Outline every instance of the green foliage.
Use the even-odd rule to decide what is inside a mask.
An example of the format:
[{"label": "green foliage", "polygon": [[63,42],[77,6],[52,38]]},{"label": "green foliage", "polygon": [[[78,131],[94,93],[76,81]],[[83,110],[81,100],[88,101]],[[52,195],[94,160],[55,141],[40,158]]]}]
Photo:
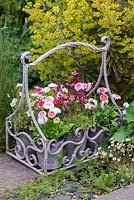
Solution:
[{"label": "green foliage", "polygon": [[125,118],[128,123],[133,122],[134,122],[134,101],[132,102],[131,103],[129,106],[126,110]]},{"label": "green foliage", "polygon": [[124,119],[125,121],[123,125],[124,126],[116,127],[117,129],[113,136],[111,137],[116,141],[121,142],[125,140],[127,138],[133,136],[134,132],[134,102],[131,102],[130,106],[126,109],[126,113],[124,117],[126,119]]},{"label": "green foliage", "polygon": [[111,173],[106,173],[106,171],[105,170],[101,170],[100,175],[96,181],[96,185],[102,189],[103,191],[110,192],[112,191],[114,187],[115,179],[114,173],[110,172]]},{"label": "green foliage", "polygon": [[120,180],[118,183],[120,188],[120,185],[125,186],[125,185],[129,185],[131,181],[133,184],[134,180],[134,176],[133,169],[132,169],[134,166],[132,165],[131,164],[129,169],[128,167],[127,169],[126,164],[123,164],[118,166],[118,171],[116,179],[117,181]]},{"label": "green foliage", "polygon": [[[0,27],[4,28],[2,29],[7,29],[12,28],[13,30],[15,26],[18,32],[19,30],[19,33],[22,33],[24,18],[25,18],[25,14],[21,12],[23,5],[24,7],[27,2],[28,4],[28,0],[17,0],[19,1],[13,0],[1,0],[0,5]],[[31,1],[34,3],[34,0]]]},{"label": "green foliage", "polygon": [[[131,153],[128,147],[126,155],[126,152],[120,161],[113,159],[103,152],[99,151],[98,158],[90,160],[87,164],[79,160],[75,162],[77,167],[72,170],[61,171],[57,170],[55,173],[48,176],[46,171],[44,175],[37,178],[23,185],[17,189],[9,193],[3,195],[0,199],[6,200],[10,198],[17,197],[22,198],[20,199],[27,200],[31,199],[33,200],[37,200],[37,197],[41,194],[50,194],[50,200],[57,194],[61,193],[68,194],[68,189],[73,188],[84,193],[84,197],[83,200],[87,200],[86,192],[89,192],[89,187],[91,192],[95,192],[93,193],[102,195],[100,194],[108,193],[112,191],[130,184],[130,183],[134,183],[134,165],[132,161],[128,158]],[[73,183],[65,188],[61,187],[71,181]],[[113,147],[113,153],[117,151],[116,144]],[[131,144],[131,141],[128,142]]]},{"label": "green foliage", "polygon": [[[4,130],[5,117],[7,117],[9,113],[11,113],[10,103],[11,99],[8,98],[7,93],[12,99],[14,91],[14,86],[15,86],[17,82],[22,82],[22,66],[19,59],[22,52],[28,48],[29,44],[29,43],[26,38],[24,43],[23,43],[19,37],[18,36],[18,31],[14,29],[11,33],[11,30],[9,29],[2,29],[1,27],[0,34],[0,49],[1,53],[0,58],[0,72],[1,70],[0,83],[1,81],[0,88],[1,95],[0,100],[0,110],[1,114],[0,119],[0,130],[1,144],[0,146],[5,146],[5,143],[3,143],[5,140],[5,128]],[[23,44],[27,41],[27,45],[23,46],[25,45]]]},{"label": "green foliage", "polygon": [[[86,187],[91,188],[92,191],[99,193],[99,192],[108,193],[112,191],[128,184],[134,182],[133,169],[133,163],[129,162],[129,165],[126,161],[125,163],[109,160],[106,161],[105,159],[99,156],[98,159],[92,160],[90,161],[88,166],[80,172],[78,173],[80,178],[79,181],[80,183]],[[129,171],[128,169],[129,167]]]},{"label": "green foliage", "polygon": [[[111,35],[111,47],[109,52],[107,61],[109,77],[112,87],[119,91],[127,98],[133,97],[133,91],[134,77],[133,72],[134,56],[134,50],[133,46],[134,40],[133,32],[134,28],[133,22],[134,18],[134,3],[132,0],[124,1],[117,1],[109,0],[105,1],[101,0],[93,0],[89,2],[85,0],[80,1],[78,0],[65,0],[64,3],[57,0],[53,1],[46,0],[45,2],[41,0],[36,0],[35,3],[29,2],[23,11],[29,14],[28,20],[31,24],[29,28],[33,32],[32,37],[34,48],[30,49],[34,54],[34,59],[54,47],[65,42],[79,41],[96,45],[100,45],[100,37],[107,35]],[[45,81],[50,79],[55,80],[60,78],[61,76],[65,78],[66,71],[68,72],[73,69],[79,68],[82,73],[84,74],[86,79],[90,79],[96,80],[97,71],[100,64],[100,55],[91,53],[93,52],[84,48],[72,48],[67,50],[61,50],[53,55],[38,66],[41,80]],[[128,88],[130,92],[128,94]]]},{"label": "green foliage", "polygon": [[2,151],[5,147],[5,127],[5,117],[11,112],[10,105],[10,101],[7,95],[11,95],[12,91],[12,88],[13,84],[12,85],[13,77],[13,72],[11,68],[11,60],[9,55],[7,54],[12,51],[9,51],[9,47],[5,41],[1,30],[0,39],[0,49],[1,53],[0,58],[0,69],[1,73],[0,78],[0,94],[1,92],[0,99],[0,114],[1,112],[0,119],[0,151]]},{"label": "green foliage", "polygon": [[70,133],[71,130],[74,125],[73,123],[66,123],[66,121],[61,121],[60,123],[56,123],[54,124],[52,120],[48,120],[48,121],[44,126],[42,129],[43,131],[44,134],[45,132],[45,136],[49,139],[57,139],[65,135],[66,134]]},{"label": "green foliage", "polygon": [[[89,187],[91,192],[94,192],[98,194],[107,193],[119,188],[127,185],[134,182],[134,175],[133,177],[134,172],[133,165],[129,165],[129,164],[126,165],[122,164],[118,165],[115,163],[106,165],[99,159],[95,160],[91,160],[89,164],[90,165],[85,166],[82,170],[78,169],[65,171],[58,171],[54,174],[49,176],[45,174],[41,177],[36,178],[38,179],[25,184],[14,191],[12,193],[3,195],[1,199],[6,200],[12,197],[19,197],[23,199],[23,200],[27,200],[31,199],[36,200],[39,195],[42,194],[50,194],[50,198],[47,199],[52,199],[55,195],[60,193],[67,194],[67,190],[70,189],[70,186],[73,188],[75,187],[78,191],[80,191],[84,193],[84,200],[87,200],[87,196],[86,194],[87,190],[89,193]],[[73,181],[72,185],[71,183],[68,188],[61,188],[61,186],[67,183],[71,181]],[[76,186],[75,183],[76,181]]]},{"label": "green foliage", "polygon": [[[23,25],[24,17],[24,13],[22,14],[21,10],[22,6],[24,6],[27,1],[21,1],[10,0],[12,1],[7,0],[3,1],[0,4],[0,53],[1,51],[0,60],[0,69],[1,73],[0,80],[1,84],[0,85],[0,90],[1,94],[0,101],[0,114],[1,112],[0,119],[0,151],[4,150],[5,148],[5,117],[7,117],[11,112],[10,103],[10,99],[7,97],[9,96],[12,98],[14,91],[14,86],[15,86],[17,82],[21,82],[22,80],[22,67],[20,63],[20,57],[21,53],[29,48],[30,44],[30,40],[28,39],[29,33],[29,31]],[[9,94],[8,96],[6,95]]]}]

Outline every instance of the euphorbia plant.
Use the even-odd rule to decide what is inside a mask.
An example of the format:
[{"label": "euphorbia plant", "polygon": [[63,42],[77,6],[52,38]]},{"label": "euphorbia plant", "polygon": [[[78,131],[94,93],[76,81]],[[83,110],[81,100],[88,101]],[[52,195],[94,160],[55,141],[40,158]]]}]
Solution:
[{"label": "euphorbia plant", "polygon": [[[78,71],[75,71],[70,74],[72,80],[71,82],[61,83],[51,83],[44,87],[35,86],[34,90],[31,90],[30,93],[31,106],[36,119],[41,129],[45,136],[49,139],[57,139],[62,136],[66,134],[73,134],[76,128],[81,127],[82,129],[86,129],[95,126],[98,128],[104,128],[111,125],[112,120],[118,115],[117,108],[110,103],[109,94],[109,90],[105,87],[101,87],[96,90],[93,95],[89,95],[89,93],[92,89],[94,83],[88,82],[89,83],[84,83],[81,78]],[[24,103],[18,115],[14,119],[13,121],[16,131],[29,131],[33,133],[34,137],[38,138],[39,134],[37,133],[36,129],[33,124],[29,111],[25,103]],[[16,105],[17,99],[13,99],[10,106],[14,107]],[[117,100],[122,98],[116,94],[112,94],[113,98]]]}]

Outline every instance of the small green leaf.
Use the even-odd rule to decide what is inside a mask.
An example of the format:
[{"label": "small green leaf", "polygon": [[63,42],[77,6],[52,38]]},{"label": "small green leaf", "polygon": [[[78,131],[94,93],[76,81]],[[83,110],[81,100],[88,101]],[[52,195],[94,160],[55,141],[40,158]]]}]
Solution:
[{"label": "small green leaf", "polygon": [[120,129],[111,137],[116,141],[121,142],[125,139],[127,134],[126,129],[126,128],[127,127],[124,126],[120,127]]},{"label": "small green leaf", "polygon": [[128,123],[133,122],[134,122],[134,103],[133,101],[127,109],[126,108],[126,113],[125,117]]}]

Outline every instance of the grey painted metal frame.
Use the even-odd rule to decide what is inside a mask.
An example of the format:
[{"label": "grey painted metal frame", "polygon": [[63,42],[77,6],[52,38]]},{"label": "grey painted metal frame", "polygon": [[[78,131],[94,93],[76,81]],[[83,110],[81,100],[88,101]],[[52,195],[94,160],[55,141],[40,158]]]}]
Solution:
[{"label": "grey painted metal frame", "polygon": [[[80,42],[72,42],[63,44],[56,47],[47,52],[41,56],[35,61],[27,64],[26,60],[32,57],[32,52],[27,52],[23,53],[21,57],[21,62],[23,66],[23,81],[22,94],[18,105],[15,111],[10,115],[6,119],[6,152],[11,156],[32,169],[41,174],[43,173],[44,169],[48,169],[48,160],[50,156],[59,155],[66,146],[70,144],[74,145],[74,149],[70,156],[64,154],[62,161],[62,165],[60,166],[60,170],[66,169],[70,168],[74,166],[73,162],[76,157],[85,162],[90,158],[95,158],[97,151],[97,146],[96,139],[100,137],[103,134],[104,130],[89,129],[84,131],[79,128],[75,131],[74,135],[78,138],[78,141],[72,141],[70,140],[66,141],[62,141],[58,147],[55,146],[57,141],[53,139],[49,141],[45,136],[45,135],[41,130],[34,115],[31,105],[30,100],[28,88],[28,69],[38,64],[50,55],[59,50],[68,47],[75,47],[82,46],[93,50],[102,53],[102,60],[100,68],[100,72],[97,81],[95,85],[88,95],[90,95],[98,86],[103,76],[104,76],[105,85],[109,90],[109,94],[112,102],[117,108],[119,112],[121,119],[122,117],[122,113],[112,96],[107,77],[106,60],[107,52],[110,46],[110,37],[106,36],[101,38],[101,42],[105,44],[105,46],[101,48],[88,44]],[[13,129],[12,119],[19,110],[24,100],[26,98],[27,105],[32,119],[35,126],[37,130],[40,135],[40,139],[35,143],[33,143],[32,138],[30,134],[25,132],[16,133]],[[10,137],[14,138],[16,142],[15,148],[11,149],[9,143]],[[43,161],[40,165],[38,155],[41,155]],[[94,132],[95,137],[89,137],[89,133]],[[82,147],[85,142],[89,144],[83,149]],[[47,173],[51,173],[54,171],[50,171]],[[55,147],[55,150],[52,148]]]}]

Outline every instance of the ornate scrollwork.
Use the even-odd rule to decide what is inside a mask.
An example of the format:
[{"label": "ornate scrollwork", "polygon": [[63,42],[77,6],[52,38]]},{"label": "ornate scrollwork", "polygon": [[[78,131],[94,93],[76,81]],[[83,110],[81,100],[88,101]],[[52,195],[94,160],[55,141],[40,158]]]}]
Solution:
[{"label": "ornate scrollwork", "polygon": [[24,159],[25,157],[25,152],[26,154],[25,149],[25,144],[24,143],[20,138],[16,137],[16,141],[15,152],[16,156],[20,159]]},{"label": "ornate scrollwork", "polygon": [[38,165],[37,153],[36,152],[34,148],[32,147],[34,146],[30,146],[26,147],[26,153],[25,157],[28,164],[33,167]]}]

